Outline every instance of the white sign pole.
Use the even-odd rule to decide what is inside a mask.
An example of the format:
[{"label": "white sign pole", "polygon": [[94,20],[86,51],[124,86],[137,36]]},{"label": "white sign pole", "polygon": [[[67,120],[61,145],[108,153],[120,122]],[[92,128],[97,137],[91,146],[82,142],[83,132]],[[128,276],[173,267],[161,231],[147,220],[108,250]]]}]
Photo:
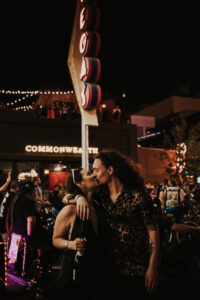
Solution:
[{"label": "white sign pole", "polygon": [[84,118],[80,118],[82,119],[81,123],[82,129],[82,167],[87,170],[89,170],[89,156],[88,152],[89,142],[89,126],[85,124],[85,123],[83,119]]}]

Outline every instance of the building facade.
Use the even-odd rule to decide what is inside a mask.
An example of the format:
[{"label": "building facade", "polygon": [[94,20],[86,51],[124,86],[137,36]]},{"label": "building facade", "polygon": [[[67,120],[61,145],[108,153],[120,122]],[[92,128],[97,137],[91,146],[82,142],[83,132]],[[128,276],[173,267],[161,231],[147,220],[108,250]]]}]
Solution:
[{"label": "building facade", "polygon": [[[1,141],[0,152],[0,169],[4,174],[11,170],[13,171],[13,176],[23,172],[29,172],[34,169],[42,178],[43,182],[48,183],[49,173],[59,169],[58,166],[63,166],[62,171],[66,172],[75,167],[81,166],[81,121],[78,119],[74,120],[44,119],[36,119],[33,111],[23,112],[9,111],[11,112],[0,112],[0,137]],[[112,148],[117,149],[130,156],[137,161],[137,127],[133,125],[110,123],[102,123],[97,127],[89,127],[89,159],[91,164],[94,156],[96,154],[104,148]]]}]

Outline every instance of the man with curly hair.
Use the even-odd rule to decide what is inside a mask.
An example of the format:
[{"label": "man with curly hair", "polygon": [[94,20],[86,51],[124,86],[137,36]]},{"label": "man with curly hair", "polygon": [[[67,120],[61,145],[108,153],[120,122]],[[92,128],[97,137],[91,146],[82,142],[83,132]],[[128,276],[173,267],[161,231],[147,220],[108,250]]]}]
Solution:
[{"label": "man with curly hair", "polygon": [[[95,195],[104,210],[109,229],[110,235],[109,243],[110,245],[110,265],[111,273],[107,273],[112,278],[113,286],[109,279],[110,291],[110,297],[108,294],[108,299],[115,298],[121,293],[124,299],[131,299],[132,296],[135,299],[142,299],[149,298],[156,289],[158,282],[159,256],[159,233],[155,210],[151,198],[144,188],[144,183],[137,166],[132,159],[115,150],[106,150],[98,154],[94,160],[93,167],[93,175],[99,183],[99,189]],[[80,215],[85,209],[84,199],[81,196],[77,198],[77,210]]]}]

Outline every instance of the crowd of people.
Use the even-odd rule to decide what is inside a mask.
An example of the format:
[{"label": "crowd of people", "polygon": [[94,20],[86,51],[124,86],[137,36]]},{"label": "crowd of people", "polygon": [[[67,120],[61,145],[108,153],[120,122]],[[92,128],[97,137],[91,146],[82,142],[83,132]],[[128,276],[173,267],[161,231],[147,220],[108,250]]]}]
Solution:
[{"label": "crowd of people", "polygon": [[80,118],[80,113],[79,115],[76,109],[75,111],[74,104],[71,102],[49,101],[47,101],[42,104],[38,104],[37,102],[33,101],[32,106],[33,113],[35,118],[40,119],[51,119],[68,120]]},{"label": "crowd of people", "polygon": [[[123,297],[123,299],[164,299],[180,297],[187,294],[192,295],[197,292],[200,278],[200,256],[198,235],[200,226],[198,219],[199,196],[199,185],[193,182],[178,182],[173,178],[166,179],[160,184],[145,183],[135,162],[129,157],[115,150],[104,150],[96,156],[93,162],[93,173],[82,168],[72,169],[65,185],[61,184],[57,185],[52,192],[49,192],[48,197],[44,196],[40,178],[30,179],[20,182],[11,179],[9,175],[5,184],[0,189],[5,194],[1,203],[0,218],[0,231],[2,240],[10,245],[13,237],[19,236],[19,247],[18,252],[8,256],[11,270],[15,272],[20,276],[30,276],[34,260],[43,260],[52,267],[58,264],[57,276],[49,280],[54,288],[55,293],[49,294],[47,290],[43,295],[44,299],[73,299],[86,298],[90,300],[105,299],[117,299]],[[26,244],[27,254],[24,259],[23,250]],[[174,232],[176,240],[172,238]]]}]

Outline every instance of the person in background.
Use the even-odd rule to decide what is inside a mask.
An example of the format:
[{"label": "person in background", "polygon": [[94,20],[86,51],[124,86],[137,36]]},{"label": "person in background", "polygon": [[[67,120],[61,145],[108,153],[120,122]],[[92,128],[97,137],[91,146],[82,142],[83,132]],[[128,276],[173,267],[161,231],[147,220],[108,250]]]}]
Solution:
[{"label": "person in background", "polygon": [[46,119],[47,118],[48,108],[48,102],[44,102],[40,107],[41,111],[41,117],[42,119]]},{"label": "person in background", "polygon": [[157,197],[161,200],[159,201],[163,202],[163,198],[164,192],[168,186],[168,179],[164,178],[163,180],[158,187],[157,192]]},{"label": "person in background", "polygon": [[62,183],[60,183],[56,185],[53,190],[49,195],[49,200],[52,206],[52,214],[54,218],[56,218],[61,209],[64,207],[64,203],[62,201],[65,195],[65,191],[64,186]]},{"label": "person in background", "polygon": [[39,119],[40,119],[41,115],[41,110],[40,106],[37,102],[33,101],[31,107],[32,105],[32,110],[34,118]]},{"label": "person in background", "polygon": [[175,180],[171,178],[168,182],[168,186],[165,190],[163,195],[162,204],[163,210],[165,210],[167,215],[172,215],[178,223],[180,221],[181,215],[181,207],[185,206],[184,205],[184,200],[185,194],[182,188],[180,188]]},{"label": "person in background", "polygon": [[160,244],[160,278],[159,289],[157,292],[157,299],[168,300],[171,296],[174,299],[182,299],[185,295],[192,297],[199,293],[199,273],[197,263],[196,263],[199,256],[200,225],[193,222],[177,223],[173,216],[163,213],[160,200],[158,198],[155,204],[157,213],[159,216]]},{"label": "person in background", "polygon": [[15,180],[11,182],[10,187],[10,188],[5,195],[2,202],[0,206],[0,234],[2,237],[3,241],[6,241],[8,236],[6,225],[6,221],[9,208],[10,205],[15,195],[19,190],[19,182],[16,180]]},{"label": "person in background", "polygon": [[118,107],[120,106],[116,106],[112,111],[113,119],[115,123],[120,123],[121,119],[122,112],[120,108]]},{"label": "person in background", "polygon": [[55,101],[55,118],[60,120],[61,119],[62,109],[59,101],[57,101],[59,100]]},{"label": "person in background", "polygon": [[8,175],[6,182],[0,187],[0,192],[4,192],[8,187],[11,182],[11,172],[9,172]]},{"label": "person in background", "polygon": [[62,119],[66,120],[68,115],[67,103],[64,102],[62,106]]},{"label": "person in background", "polygon": [[47,119],[55,119],[55,105],[53,99],[52,101],[48,101],[47,117]]},{"label": "person in background", "polygon": [[[19,191],[15,195],[11,203],[7,216],[7,222],[8,234],[12,239],[12,235],[15,234],[20,235],[20,242],[22,247],[18,247],[21,249],[27,245],[27,250],[26,252],[28,256],[26,259],[26,267],[31,269],[31,261],[30,257],[32,254],[35,236],[36,234],[35,230],[36,226],[36,221],[37,213],[35,203],[35,187],[31,180],[29,179],[19,183]],[[17,260],[15,263],[15,269],[18,273],[20,275],[22,271],[23,263],[23,253],[18,253]]]},{"label": "person in background", "polygon": [[50,204],[50,202],[46,200],[43,194],[43,190],[42,188],[41,181],[40,177],[35,177],[33,180],[33,182],[35,186],[35,190],[36,194],[35,198],[37,211],[39,212],[41,208],[42,205]]}]

